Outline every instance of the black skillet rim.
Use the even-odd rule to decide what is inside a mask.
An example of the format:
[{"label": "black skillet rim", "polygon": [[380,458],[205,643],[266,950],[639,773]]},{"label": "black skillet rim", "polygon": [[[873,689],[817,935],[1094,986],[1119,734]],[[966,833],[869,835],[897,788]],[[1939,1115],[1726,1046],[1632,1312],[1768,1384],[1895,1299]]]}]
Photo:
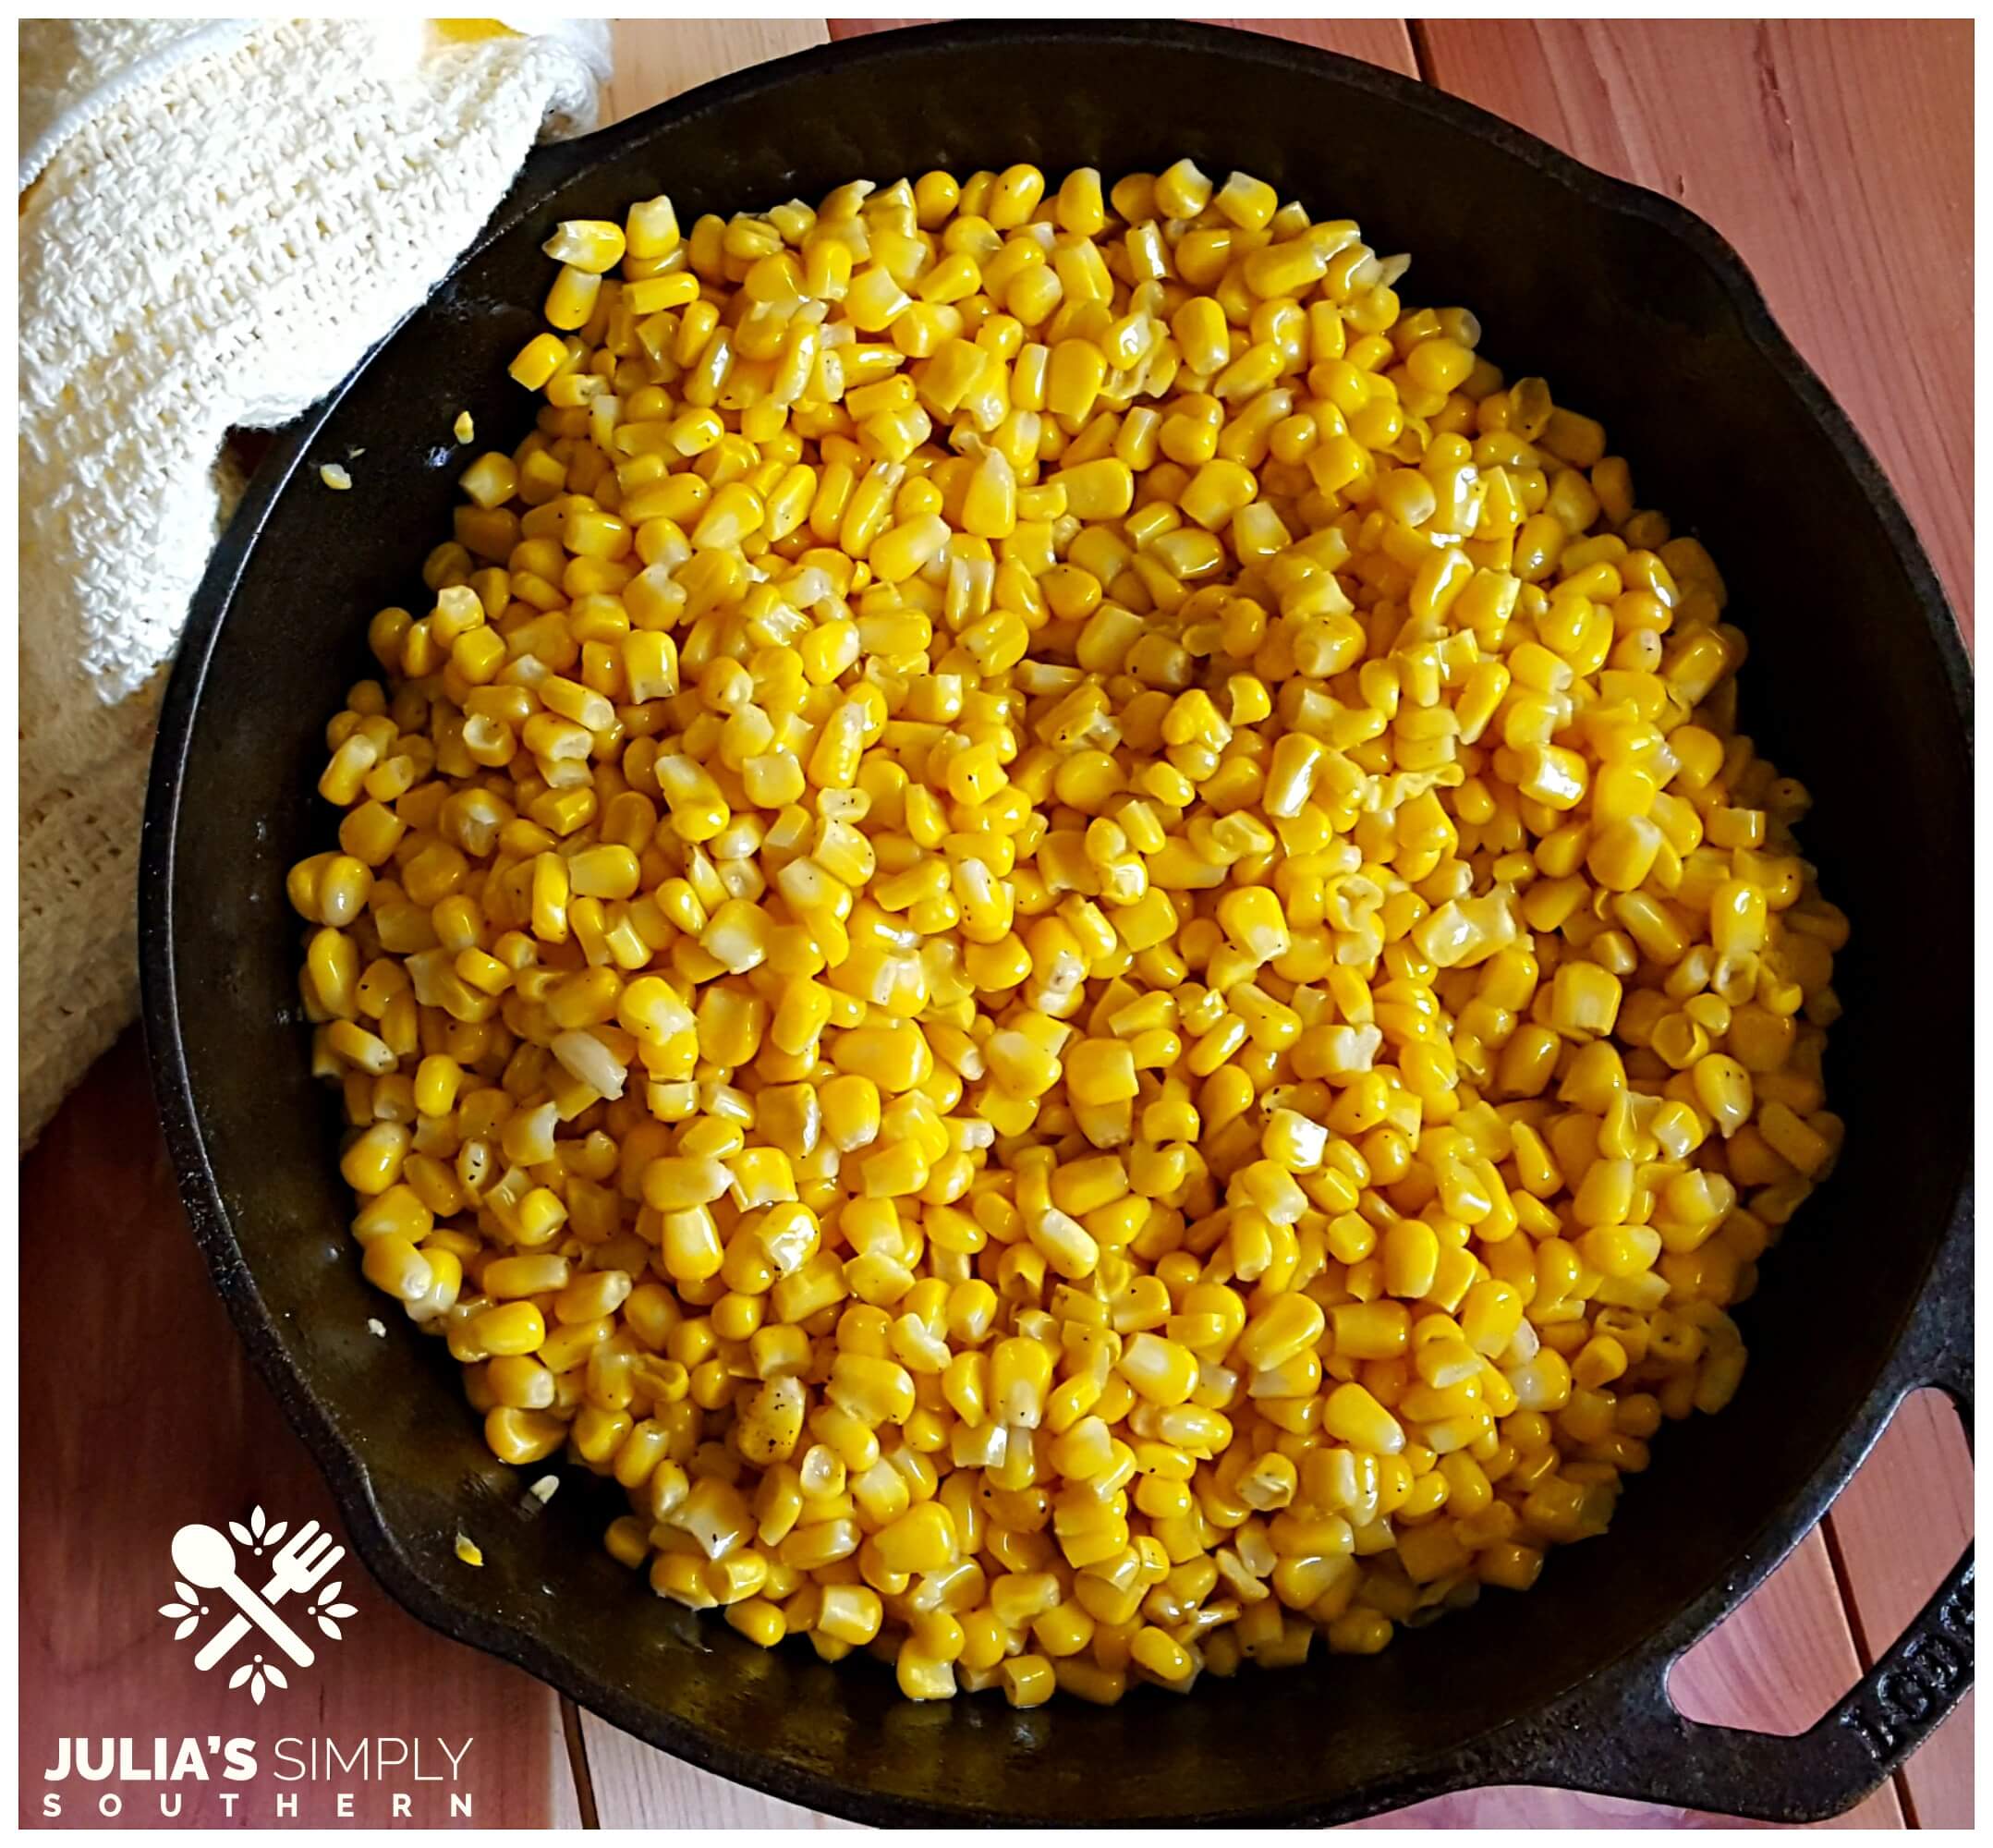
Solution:
[{"label": "black skillet rim", "polygon": [[[341,384],[292,425],[260,468],[197,590],[163,705],[141,838],[140,947],[144,1023],[153,1086],[192,1229],[250,1357],[324,1473],[357,1549],[391,1596],[435,1629],[517,1665],[583,1706],[691,1764],[793,1803],[876,1825],[990,1823],[986,1813],[891,1797],[772,1763],[602,1684],[561,1653],[468,1606],[423,1574],[382,1520],[365,1469],[293,1366],[237,1243],[208,1157],[179,1030],[171,902],[180,781],[213,645],[260,530],[320,429],[393,335],[391,332]],[[905,51],[1021,42],[1060,50],[1156,43],[1241,64],[1301,66],[1325,83],[1360,90],[1479,138],[1593,204],[1647,222],[1698,259],[1718,279],[1746,333],[1833,447],[1880,521],[1947,675],[1956,723],[1972,744],[1971,669],[1954,617],[1906,513],[1851,421],[1777,324],[1742,259],[1713,227],[1675,201],[1593,170],[1512,124],[1428,85],[1355,59],[1251,32],[1179,23],[1126,28],[1082,21],[930,25],[830,43],[727,75],[588,138],[537,152],[452,275],[542,200],[661,121],[715,103],[779,91],[800,72],[896,61]],[[1631,1659],[1666,1662],[1732,1611],[1811,1527],[1853,1471],[1908,1386],[1900,1350],[1915,1345],[1914,1317],[1855,1419],[1801,1493],[1768,1517],[1762,1539],[1738,1574],[1707,1589],[1629,1656],[1598,1667],[1586,1684],[1623,1673]],[[1536,1712],[1455,1748],[1451,1757],[1319,1802],[1178,1818],[1178,1824],[1348,1820],[1439,1793],[1557,1770],[1555,1750],[1528,1742]],[[1930,1267],[1970,1279],[1943,1258],[1959,1234],[1956,1216]],[[1946,1321],[1970,1321],[1970,1298],[1934,1306]],[[1959,1200],[1970,1226],[1969,1158]]]}]

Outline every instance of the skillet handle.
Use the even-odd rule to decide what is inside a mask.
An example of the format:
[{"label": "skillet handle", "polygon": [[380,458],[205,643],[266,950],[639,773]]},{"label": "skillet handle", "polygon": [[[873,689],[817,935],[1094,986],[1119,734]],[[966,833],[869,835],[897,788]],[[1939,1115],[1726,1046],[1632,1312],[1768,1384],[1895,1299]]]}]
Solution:
[{"label": "skillet handle", "polygon": [[[1577,1724],[1596,1735],[1583,1783],[1600,1793],[1779,1822],[1817,1821],[1845,1812],[1889,1779],[1951,1713],[1973,1684],[1975,1565],[1971,1544],[1903,1634],[1822,1719],[1802,1735],[1780,1736],[1689,1720],[1673,1707],[1666,1682],[1678,1652],[1657,1651],[1627,1675],[1624,1684],[1582,1711]],[[1971,1205],[1968,1199],[1946,1240],[1896,1354],[1891,1371],[1897,1400],[1920,1386],[1937,1385],[1953,1399],[1971,1443],[1974,1387]]]},{"label": "skillet handle", "polygon": [[1790,1738],[1690,1720],[1675,1710],[1666,1689],[1667,1658],[1657,1660],[1628,1691],[1619,1710],[1594,1722],[1613,1725],[1618,1736],[1603,1775],[1586,1781],[1605,1793],[1732,1816],[1793,1823],[1821,1820],[1845,1812],[1885,1781],[1956,1708],[1973,1683],[1975,1564],[1971,1547],[1905,1632],[1848,1695],[1805,1732]]}]

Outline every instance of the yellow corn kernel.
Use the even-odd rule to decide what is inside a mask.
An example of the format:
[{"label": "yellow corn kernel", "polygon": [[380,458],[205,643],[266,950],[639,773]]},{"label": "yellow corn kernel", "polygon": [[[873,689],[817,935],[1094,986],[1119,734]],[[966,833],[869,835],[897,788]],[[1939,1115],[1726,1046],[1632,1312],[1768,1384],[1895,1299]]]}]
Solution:
[{"label": "yellow corn kernel", "polygon": [[1104,352],[1091,341],[1067,338],[1052,346],[1047,380],[1046,409],[1075,425],[1088,416],[1106,379],[1109,365]]},{"label": "yellow corn kernel", "polygon": [[1364,1386],[1349,1381],[1335,1388],[1330,1394],[1323,1414],[1323,1430],[1330,1436],[1380,1456],[1394,1456],[1405,1447],[1404,1429]]}]

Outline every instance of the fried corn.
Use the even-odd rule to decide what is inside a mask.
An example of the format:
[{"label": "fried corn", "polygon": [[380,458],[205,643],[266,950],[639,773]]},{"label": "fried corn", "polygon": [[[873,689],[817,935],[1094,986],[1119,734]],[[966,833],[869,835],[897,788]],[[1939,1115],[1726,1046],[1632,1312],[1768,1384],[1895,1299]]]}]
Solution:
[{"label": "fried corn", "polygon": [[936,174],[681,227],[667,198],[554,231],[547,322],[510,367],[541,405],[523,442],[470,462],[453,534],[367,633],[383,677],[353,687],[325,737],[338,846],[292,869],[315,1070],[342,1091],[364,1274],[450,1346],[495,1454],[524,1466],[560,1453],[628,1494],[608,1550],[753,1643],[884,1656],[913,1699],[997,1687],[1018,1708],[1303,1660],[1383,1648],[1397,1625],[1536,1581],[1548,1548],[1599,1534],[1662,1419],[1717,1410],[1739,1389],[1744,1347],[1729,1312],[1843,1139],[1819,1076],[1846,927],[1791,834],[1808,799],[1735,729],[1734,676],[1746,650],[1710,555],[1636,502],[1599,425],[1483,359],[1472,313],[1402,304],[1404,263],[1245,174],[1216,180],[1185,160],[1159,175]]}]

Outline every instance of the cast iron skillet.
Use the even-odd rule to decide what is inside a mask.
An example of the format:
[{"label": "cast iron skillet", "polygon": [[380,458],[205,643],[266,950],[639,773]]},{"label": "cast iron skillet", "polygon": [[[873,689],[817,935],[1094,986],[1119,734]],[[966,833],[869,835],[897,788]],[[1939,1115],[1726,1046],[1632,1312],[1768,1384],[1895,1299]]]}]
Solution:
[{"label": "cast iron skillet", "polygon": [[[615,1724],[706,1769],[798,1803],[872,1822],[1337,1822],[1483,1782],[1537,1782],[1792,1822],[1838,1813],[1877,1785],[1954,1706],[1972,1677],[1969,1552],[1900,1642],[1806,1734],[1781,1739],[1685,1721],[1666,1696],[1669,1668],[1811,1528],[1908,1390],[1935,1381],[1970,1409],[1971,1054],[1952,965],[1929,954],[1928,922],[1970,919],[1969,673],[1936,578],[1872,457],[1774,324],[1734,252],[1679,206],[1597,175],[1482,112],[1384,71],[1270,40],[1187,26],[1026,25],[903,31],[759,66],[574,145],[541,152],[456,274],[272,455],[219,549],[195,604],[166,701],[146,822],[141,894],[146,1014],[156,1085],[195,1231],[246,1343],[329,1477],[362,1556],[399,1600],[444,1632],[517,1662]],[[1713,548],[1752,643],[1746,709],[1767,748],[1817,794],[1805,839],[1853,924],[1831,1064],[1834,1100],[1852,1126],[1840,1171],[1800,1216],[1743,1313],[1753,1365],[1728,1413],[1665,1434],[1608,1538],[1555,1553],[1540,1587],[1404,1635],[1389,1652],[1098,1709],[1069,1702],[1018,1715],[985,1698],[913,1707],[869,1664],[832,1671],[794,1647],[768,1654],[653,1597],[599,1546],[615,1499],[578,1472],[543,1511],[485,1451],[440,1343],[366,1332],[379,1305],[352,1261],[331,1112],[307,1071],[285,869],[333,836],[313,788],[339,689],[373,671],[362,630],[376,606],[420,600],[418,568],[454,498],[453,419],[468,406],[484,442],[522,435],[529,411],[503,366],[536,326],[549,272],[537,248],[557,218],[619,215],[627,201],[669,189],[684,219],[941,166],[1151,169],[1182,153],[1263,175],[1323,214],[1356,214],[1378,249],[1414,251],[1407,299],[1475,308],[1491,357],[1605,419],[1641,491]],[[353,447],[353,491],[326,493],[315,468]],[[482,1572],[452,1557],[459,1527],[482,1543]]]}]

